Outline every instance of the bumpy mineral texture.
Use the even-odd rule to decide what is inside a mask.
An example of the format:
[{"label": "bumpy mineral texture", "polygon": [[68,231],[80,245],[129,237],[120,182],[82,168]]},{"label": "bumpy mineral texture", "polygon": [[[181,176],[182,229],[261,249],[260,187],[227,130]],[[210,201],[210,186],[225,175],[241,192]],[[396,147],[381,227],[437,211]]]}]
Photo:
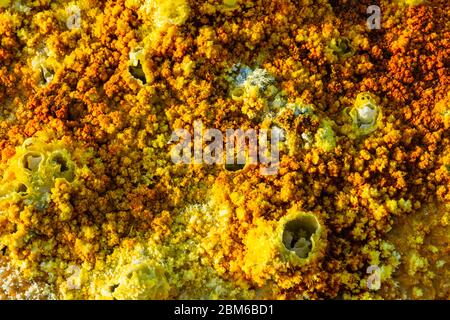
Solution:
[{"label": "bumpy mineral texture", "polygon": [[[237,299],[314,299],[333,298],[356,299],[450,299],[450,13],[447,0],[414,1],[236,0],[132,0],[26,1],[0,0],[0,299]],[[270,129],[285,132],[279,146],[279,162],[275,174],[263,174],[264,163],[218,164],[172,162],[173,132],[181,128],[192,134],[194,121],[224,133],[228,129]],[[367,8],[375,3],[381,8],[381,29],[369,30]]]}]

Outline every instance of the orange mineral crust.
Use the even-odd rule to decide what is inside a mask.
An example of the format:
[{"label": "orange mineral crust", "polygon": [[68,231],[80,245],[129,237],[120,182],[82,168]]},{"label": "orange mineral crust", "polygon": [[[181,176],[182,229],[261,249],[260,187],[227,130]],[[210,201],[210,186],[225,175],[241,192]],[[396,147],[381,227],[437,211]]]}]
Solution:
[{"label": "orange mineral crust", "polygon": [[[450,299],[450,13],[447,0],[360,1],[352,0],[204,0],[30,1],[0,0],[0,299]],[[251,147],[244,149],[244,163],[194,161],[176,162],[173,155],[178,143],[175,131],[194,138],[185,147],[194,158],[198,147],[208,151],[206,140],[195,140],[199,122],[204,137],[208,127],[224,134],[229,128],[271,133],[269,151],[278,148],[278,161],[262,162],[268,153],[260,152],[257,161],[251,161]],[[380,28],[368,28],[368,7],[375,4],[380,10]],[[259,135],[257,147],[263,146]]]}]

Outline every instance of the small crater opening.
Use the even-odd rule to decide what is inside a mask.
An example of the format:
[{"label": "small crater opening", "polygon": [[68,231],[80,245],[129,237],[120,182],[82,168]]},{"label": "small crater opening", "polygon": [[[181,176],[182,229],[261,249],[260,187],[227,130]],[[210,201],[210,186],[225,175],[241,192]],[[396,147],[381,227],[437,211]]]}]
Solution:
[{"label": "small crater opening", "polygon": [[129,71],[132,76],[136,79],[140,80],[145,86],[146,82],[146,79],[145,75],[141,62],[139,61],[137,66],[129,66]]},{"label": "small crater opening", "polygon": [[119,286],[119,284],[114,284],[116,285],[112,285],[110,288],[111,293],[114,293],[115,291]]},{"label": "small crater opening", "polygon": [[352,52],[352,48],[350,44],[350,41],[346,38],[341,38],[339,42],[338,40],[338,45],[340,49],[343,54],[347,54]]},{"label": "small crater opening", "polygon": [[233,164],[225,164],[225,170],[232,172],[235,172],[241,170],[245,167],[245,164],[231,163]]},{"label": "small crater opening", "polygon": [[67,172],[69,169],[67,162],[67,161],[63,156],[62,154],[58,153],[56,153],[52,158],[52,162],[53,162],[58,165],[59,165],[60,169],[60,172],[63,173]]},{"label": "small crater opening", "polygon": [[376,120],[378,113],[376,109],[370,104],[365,104],[362,108],[358,109],[357,116],[357,125],[360,126],[374,124]]},{"label": "small crater opening", "polygon": [[51,68],[47,68],[43,66],[41,66],[41,81],[43,85],[49,84],[53,79],[54,77],[54,72]]},{"label": "small crater opening", "polygon": [[21,183],[19,183],[16,188],[16,192],[20,194],[26,194],[28,190],[28,188],[25,184]]},{"label": "small crater opening", "polygon": [[283,232],[283,243],[286,248],[290,251],[294,251],[299,258],[306,259],[313,248],[312,236],[317,232],[319,226],[316,218],[312,215],[301,215],[285,224]]},{"label": "small crater opening", "polygon": [[24,168],[30,171],[34,171],[33,172],[37,171],[41,162],[43,158],[42,157],[39,153],[33,152],[28,152],[30,153],[26,153],[23,157],[23,164]]}]

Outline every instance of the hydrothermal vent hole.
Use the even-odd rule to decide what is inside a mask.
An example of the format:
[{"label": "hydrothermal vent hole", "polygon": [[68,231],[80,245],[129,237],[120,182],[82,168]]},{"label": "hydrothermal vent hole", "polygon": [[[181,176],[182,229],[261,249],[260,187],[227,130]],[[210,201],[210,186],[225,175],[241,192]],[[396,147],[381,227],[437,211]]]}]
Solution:
[{"label": "hydrothermal vent hole", "polygon": [[233,164],[225,164],[225,166],[224,167],[226,171],[234,172],[242,170],[245,166],[245,164],[231,163]]},{"label": "hydrothermal vent hole", "polygon": [[146,82],[146,78],[141,62],[139,61],[137,66],[129,66],[129,71],[132,76],[136,79],[140,80],[145,86]]},{"label": "hydrothermal vent hole", "polygon": [[30,153],[26,153],[23,157],[23,167],[28,170],[33,172],[37,171],[41,162],[43,158],[39,153],[33,152],[28,152]]},{"label": "hydrothermal vent hole", "polygon": [[318,231],[319,225],[317,219],[312,215],[302,215],[286,223],[284,227],[283,234],[283,243],[286,248],[290,251],[294,251],[298,257],[303,259],[307,258],[309,254],[313,249],[314,244],[312,238],[313,235]]},{"label": "hydrothermal vent hole", "polygon": [[60,172],[63,173],[69,170],[68,163],[67,165],[67,160],[64,158],[62,154],[58,153],[56,153],[52,158],[52,162],[53,162],[58,165],[59,165],[60,169]]}]

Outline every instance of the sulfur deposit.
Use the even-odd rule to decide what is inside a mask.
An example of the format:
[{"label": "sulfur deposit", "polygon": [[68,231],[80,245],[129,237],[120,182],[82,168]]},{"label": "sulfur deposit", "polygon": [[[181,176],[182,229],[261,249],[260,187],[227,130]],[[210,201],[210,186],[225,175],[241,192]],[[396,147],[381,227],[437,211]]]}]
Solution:
[{"label": "sulfur deposit", "polygon": [[[450,13],[447,0],[410,1],[246,0],[117,0],[37,1],[0,0],[0,299],[450,299]],[[262,175],[262,163],[226,164],[174,163],[171,158],[173,132],[182,128],[191,132],[195,120],[225,133],[227,129],[271,129],[284,134],[279,146],[279,161],[276,174]],[[367,28],[367,9],[374,1],[381,7],[381,29]]]}]

